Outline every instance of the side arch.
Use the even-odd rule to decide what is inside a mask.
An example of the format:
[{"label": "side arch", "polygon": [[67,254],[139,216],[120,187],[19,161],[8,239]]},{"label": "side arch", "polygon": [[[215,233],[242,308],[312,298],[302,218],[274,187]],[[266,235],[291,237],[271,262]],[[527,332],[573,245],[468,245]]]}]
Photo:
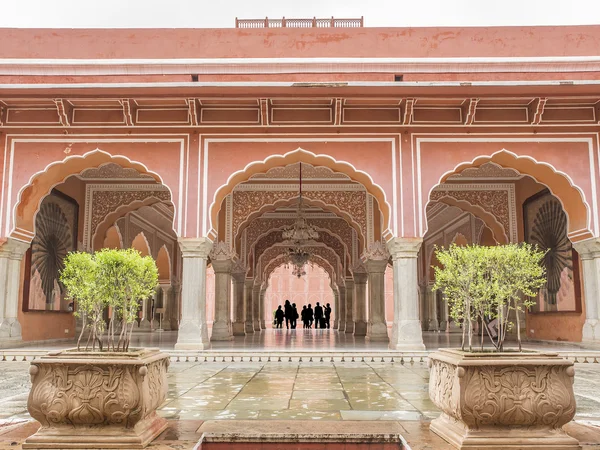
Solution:
[{"label": "side arch", "polygon": [[[32,175],[27,184],[21,187],[17,195],[17,199],[11,212],[12,216],[12,222],[7,219],[6,228],[7,235],[16,239],[30,241],[35,234],[35,218],[44,197],[56,186],[64,182],[68,177],[82,173],[86,169],[99,167],[110,162],[118,164],[126,168],[132,168],[140,173],[150,175],[157,183],[167,187],[172,201],[174,197],[172,188],[166,184],[158,173],[151,171],[142,163],[130,160],[127,156],[113,155],[98,148],[82,155],[67,156],[64,160],[52,162],[42,170]],[[176,216],[178,214],[180,205],[174,204]]]},{"label": "side arch", "polygon": [[430,202],[431,192],[438,186],[446,181],[451,175],[460,173],[467,168],[478,167],[488,162],[492,162],[504,168],[512,168],[521,174],[529,176],[541,184],[545,185],[556,198],[560,201],[567,216],[569,237],[574,242],[589,238],[599,231],[597,224],[592,225],[592,219],[597,222],[597,214],[592,215],[590,205],[587,201],[583,189],[575,184],[569,175],[542,161],[539,161],[528,155],[519,155],[504,148],[492,154],[479,156],[470,161],[461,162],[451,170],[444,173],[440,178],[437,184],[431,186],[427,194],[427,202],[421,212],[421,223],[425,222],[421,236],[426,232],[427,226],[425,212],[427,206]]}]

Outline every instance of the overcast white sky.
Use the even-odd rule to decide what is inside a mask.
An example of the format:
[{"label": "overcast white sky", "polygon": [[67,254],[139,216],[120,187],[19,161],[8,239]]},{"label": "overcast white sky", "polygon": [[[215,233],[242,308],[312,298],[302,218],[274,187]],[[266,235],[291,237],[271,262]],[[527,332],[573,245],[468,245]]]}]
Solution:
[{"label": "overcast white sky", "polygon": [[58,28],[119,27],[151,27],[182,28],[233,27],[235,18],[292,17],[365,17],[365,26],[464,26],[600,24],[600,0],[264,0],[2,0],[1,4],[0,27],[54,27]]}]

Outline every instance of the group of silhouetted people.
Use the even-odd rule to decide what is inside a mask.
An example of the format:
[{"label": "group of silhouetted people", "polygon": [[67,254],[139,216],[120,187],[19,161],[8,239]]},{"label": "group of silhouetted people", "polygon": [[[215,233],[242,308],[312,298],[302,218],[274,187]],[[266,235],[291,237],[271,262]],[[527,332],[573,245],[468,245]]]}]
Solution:
[{"label": "group of silhouetted people", "polygon": [[296,304],[286,300],[283,309],[281,305],[276,309],[274,316],[274,323],[276,328],[282,328],[284,319],[286,323],[286,328],[296,329],[297,319],[300,317],[303,322],[303,328],[308,329],[312,328],[313,323],[315,324],[315,328],[330,328],[330,318],[332,310],[328,302],[324,308],[317,302],[313,311],[312,304],[304,305],[299,317]]}]

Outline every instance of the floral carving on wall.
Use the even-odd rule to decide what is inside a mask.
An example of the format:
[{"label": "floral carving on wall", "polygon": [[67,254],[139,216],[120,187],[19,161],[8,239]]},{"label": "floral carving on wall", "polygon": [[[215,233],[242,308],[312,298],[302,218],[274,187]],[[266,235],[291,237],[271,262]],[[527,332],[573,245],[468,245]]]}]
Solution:
[{"label": "floral carving on wall", "polygon": [[[264,206],[273,204],[278,201],[292,199],[296,198],[298,195],[297,191],[289,190],[234,190],[232,212],[233,216],[232,225],[232,230],[233,236],[236,236],[241,226],[248,218],[252,213],[256,213]],[[303,193],[303,197],[309,200],[316,200],[329,205],[334,205],[341,211],[349,215],[359,226],[363,235],[366,236],[367,232],[367,222],[366,191],[357,190],[351,191],[334,190],[330,191],[320,190],[308,190]]]},{"label": "floral carving on wall", "polygon": [[[299,178],[300,163],[295,163],[284,166],[280,166],[270,169],[265,173],[259,173],[252,176],[251,179],[278,179],[295,180]],[[351,180],[348,176],[339,172],[335,172],[330,168],[322,166],[314,166],[307,163],[302,163],[302,175],[303,179],[338,179]]]}]

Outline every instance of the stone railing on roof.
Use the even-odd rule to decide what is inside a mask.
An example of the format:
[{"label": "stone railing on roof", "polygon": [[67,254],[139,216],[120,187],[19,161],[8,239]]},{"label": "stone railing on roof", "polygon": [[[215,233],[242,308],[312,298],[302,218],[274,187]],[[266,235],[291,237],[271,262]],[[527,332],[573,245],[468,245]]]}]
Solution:
[{"label": "stone railing on roof", "polygon": [[236,18],[235,23],[235,28],[310,28],[314,27],[323,28],[349,28],[364,27],[364,17],[359,18],[343,19],[337,19],[333,17],[329,18],[294,18],[270,19],[267,17],[264,19],[240,19]]}]

